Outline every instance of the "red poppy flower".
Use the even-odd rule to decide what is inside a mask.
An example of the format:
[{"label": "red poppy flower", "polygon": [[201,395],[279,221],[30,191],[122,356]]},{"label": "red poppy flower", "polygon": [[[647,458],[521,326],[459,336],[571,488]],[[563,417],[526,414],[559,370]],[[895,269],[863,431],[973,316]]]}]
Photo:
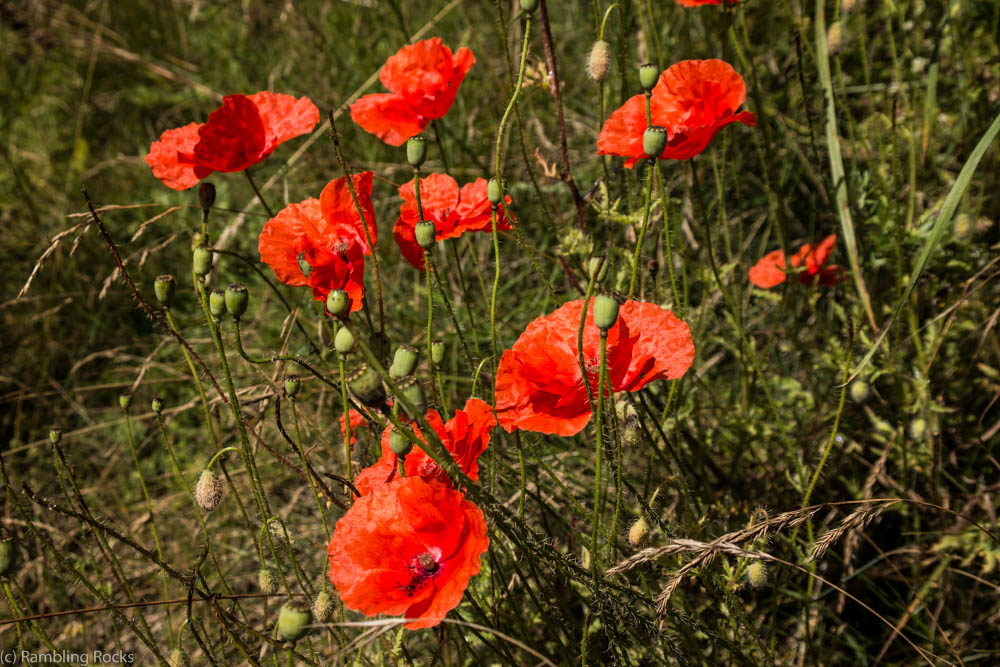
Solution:
[{"label": "red poppy flower", "polygon": [[[591,419],[591,407],[581,371],[577,343],[578,330],[583,304],[583,299],[566,303],[551,314],[538,318],[529,325],[511,349],[504,352],[500,361],[496,383],[496,410],[500,425],[509,432],[520,429],[565,436],[571,436],[581,431]],[[637,391],[654,380],[680,378],[692,364],[695,351],[689,327],[671,312],[651,303],[629,300],[621,307],[618,320],[608,333],[607,362],[611,387],[608,392]],[[584,330],[583,346],[589,384],[595,395],[598,388],[600,334],[593,320],[592,303]]]},{"label": "red poppy flower", "polygon": [[176,190],[188,189],[215,171],[228,172],[241,171],[262,161],[281,143],[312,130],[319,120],[318,108],[308,99],[264,91],[248,96],[240,94],[226,96],[221,107],[212,113],[205,124],[191,123],[183,127],[165,131],[158,140],[151,145],[146,161],[156,177],[169,187]]},{"label": "red poppy flower", "polygon": [[[286,207],[264,225],[259,238],[259,249],[262,261],[271,266],[279,280],[291,286],[310,286],[316,299],[323,302],[331,289],[346,289],[352,301],[352,311],[361,309],[364,290],[364,255],[372,253],[365,236],[363,223],[348,189],[346,179],[342,177],[327,184],[319,199],[312,198]],[[351,176],[373,244],[378,238],[371,201],[372,171]]]},{"label": "red poppy flower", "polygon": [[[687,7],[694,7],[708,5],[719,5],[723,4],[723,0],[676,0],[677,4]],[[739,0],[729,0],[729,4],[736,4]]]},{"label": "red poppy flower", "polygon": [[[470,398],[462,410],[457,410],[453,418],[445,424],[436,410],[427,410],[426,418],[450,454],[465,474],[474,481],[478,480],[478,458],[489,444],[492,430],[498,423],[489,404],[477,398]],[[398,472],[397,458],[390,448],[391,426],[382,431],[382,455],[376,463],[361,471],[355,481],[355,486],[362,495],[367,495],[372,489],[393,480]],[[447,482],[448,478],[438,464],[419,448],[414,447],[404,460],[406,475],[440,479]],[[423,440],[420,429],[414,425],[415,434]]]},{"label": "red poppy flower", "polygon": [[[787,261],[791,267],[804,269],[796,273],[799,282],[806,285],[832,286],[842,280],[842,269],[836,265],[824,266],[835,247],[836,235],[829,235],[818,245],[805,244]],[[749,270],[749,279],[756,286],[767,289],[782,283],[786,278],[786,263],[784,253],[779,249],[767,254]]]},{"label": "red poppy flower", "polygon": [[435,626],[459,604],[470,579],[480,571],[481,556],[490,546],[483,512],[459,491],[437,480],[415,476],[396,479],[359,498],[337,523],[329,544],[329,576],[345,606],[370,616],[378,614],[402,615],[411,620],[404,627],[415,629]]},{"label": "red poppy flower", "polygon": [[[717,132],[730,123],[740,122],[750,126],[755,126],[755,114],[746,111],[736,112],[746,99],[746,87],[741,77],[727,62],[714,60],[687,60],[676,63],[662,73],[652,92],[650,106],[652,125],[664,126],[668,135],[667,146],[658,159],[689,159],[703,151]],[[643,150],[643,134],[648,125],[645,112],[645,95],[636,95],[609,116],[598,137],[598,154],[603,155],[615,155],[627,157],[625,165],[630,168],[640,159],[647,158]]]},{"label": "red poppy flower", "polygon": [[453,104],[458,88],[468,71],[476,61],[471,49],[463,47],[453,54],[440,38],[433,38],[405,46],[387,60],[380,74],[380,80],[391,93],[365,95],[350,107],[352,119],[364,129],[390,145],[399,146],[409,138],[420,133],[432,119],[442,118]]},{"label": "red poppy flower", "polygon": [[[361,413],[354,409],[350,409],[349,413],[351,432],[350,445],[353,447],[357,440],[357,429],[368,427],[368,422]],[[343,440],[347,438],[347,429],[345,417],[342,413],[339,418],[340,428]]]},{"label": "red poppy flower", "polygon": [[[492,232],[491,207],[487,194],[488,181],[481,177],[459,189],[456,180],[449,175],[433,173],[420,179],[421,205],[425,219],[434,222],[438,241],[457,237],[467,231]],[[415,226],[420,220],[416,199],[414,183],[409,181],[399,187],[399,194],[405,200],[393,229],[393,235],[404,257],[417,269],[424,270],[424,251],[415,240]],[[502,230],[511,230],[511,223],[502,205],[498,209],[497,229]]]}]

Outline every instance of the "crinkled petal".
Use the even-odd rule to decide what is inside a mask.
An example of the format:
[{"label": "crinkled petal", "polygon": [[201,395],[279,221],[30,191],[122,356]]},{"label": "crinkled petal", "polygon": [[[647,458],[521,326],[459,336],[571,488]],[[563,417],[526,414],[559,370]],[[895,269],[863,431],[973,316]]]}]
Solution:
[{"label": "crinkled petal", "polygon": [[630,158],[625,165],[630,167],[639,159],[644,157],[642,137],[648,125],[645,112],[645,95],[637,95],[628,99],[624,105],[613,112],[605,122],[598,137],[597,147],[599,155],[614,155]]},{"label": "crinkled petal", "polygon": [[[364,212],[364,224],[344,176],[331,181],[324,187],[320,197],[322,217],[327,227],[326,232],[342,240],[352,240],[360,245],[365,254],[372,254],[367,241],[369,236],[373,246],[377,243],[377,228],[372,201],[373,172],[367,171],[351,175],[351,182],[361,208]],[[367,236],[365,226],[367,224]]]},{"label": "crinkled petal", "polygon": [[198,123],[191,123],[182,127],[168,130],[162,133],[160,139],[152,144],[145,160],[152,170],[154,176],[163,182],[166,186],[176,190],[186,190],[197,184],[201,179],[197,176],[193,164],[179,162],[179,154],[191,154],[200,138],[198,132],[202,125]]},{"label": "crinkled petal", "polygon": [[199,130],[200,139],[194,148],[193,162],[197,165],[196,174],[206,169],[224,172],[241,171],[259,162],[269,154],[266,144],[264,125],[256,105],[244,95],[229,95],[224,98],[222,106],[211,114],[208,120]]},{"label": "crinkled petal", "polygon": [[319,121],[319,110],[308,97],[295,98],[294,96],[266,91],[247,96],[256,106],[264,127],[265,137],[264,153],[270,154],[278,144],[311,131]]},{"label": "crinkled petal", "polygon": [[308,278],[304,275],[298,260],[299,255],[311,247],[312,243],[307,235],[307,229],[316,226],[317,221],[322,221],[319,199],[310,198],[302,202],[288,205],[265,224],[259,237],[258,246],[262,262],[270,266],[279,280],[287,285],[299,286],[308,285]]},{"label": "crinkled petal", "polygon": [[766,254],[750,269],[748,274],[750,282],[760,288],[767,289],[774,287],[785,281],[786,277],[785,266],[786,268],[785,254],[779,249]]},{"label": "crinkled petal", "polygon": [[361,97],[350,107],[351,117],[358,125],[384,142],[393,146],[400,146],[409,138],[421,133],[431,119],[420,117],[413,105],[403,96],[393,93],[391,94],[371,94]]}]

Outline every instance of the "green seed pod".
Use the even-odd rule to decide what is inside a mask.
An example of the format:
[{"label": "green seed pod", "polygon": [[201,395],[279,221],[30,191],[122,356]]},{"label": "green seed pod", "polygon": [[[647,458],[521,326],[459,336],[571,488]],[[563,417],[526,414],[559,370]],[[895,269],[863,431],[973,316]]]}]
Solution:
[{"label": "green seed pod", "polygon": [[603,331],[607,331],[614,326],[618,318],[619,304],[617,300],[612,297],[605,295],[598,295],[594,297],[593,308],[593,315],[594,323]]},{"label": "green seed pod", "polygon": [[916,418],[910,422],[908,430],[911,437],[914,441],[919,441],[923,440],[927,432],[927,421],[922,418]]},{"label": "green seed pod", "polygon": [[857,379],[851,383],[849,390],[852,400],[858,403],[862,403],[866,401],[870,395],[870,387],[868,383],[861,379]]},{"label": "green seed pod", "polygon": [[592,278],[597,283],[602,281],[606,278],[608,269],[608,261],[601,257],[592,257],[588,263],[588,276]]},{"label": "green seed pod", "polygon": [[364,404],[373,407],[385,404],[385,392],[378,373],[365,363],[360,363],[346,378],[351,392]]},{"label": "green seed pod", "polygon": [[154,292],[158,301],[164,309],[169,308],[173,303],[175,296],[175,284],[173,276],[165,274],[157,277],[154,282]]},{"label": "green seed pod", "polygon": [[58,428],[54,428],[49,430],[49,439],[52,444],[59,444],[62,438],[62,430]]},{"label": "green seed pod", "polygon": [[665,150],[667,143],[667,132],[665,128],[658,126],[648,126],[644,132],[643,137],[643,150],[648,159],[653,160],[657,159]]},{"label": "green seed pod", "polygon": [[201,474],[195,486],[194,493],[195,500],[199,507],[208,512],[214,511],[221,503],[223,492],[223,487],[219,475],[210,469],[206,469]]},{"label": "green seed pod", "polygon": [[290,399],[294,399],[299,392],[300,388],[300,377],[297,375],[289,375],[285,377],[284,383],[284,387],[286,394]]},{"label": "green seed pod", "polygon": [[408,345],[401,345],[396,349],[393,361],[389,369],[389,375],[394,379],[405,377],[411,375],[416,367],[419,357],[419,351],[415,347]]},{"label": "green seed pod", "polygon": [[415,226],[415,237],[418,245],[426,251],[432,250],[436,242],[436,229],[434,223],[430,221],[420,221]]},{"label": "green seed pod", "polygon": [[423,134],[408,138],[406,149],[407,159],[410,165],[415,169],[419,170],[426,158],[426,140]]},{"label": "green seed pod", "polygon": [[390,447],[395,454],[404,459],[412,449],[412,443],[400,430],[394,427],[390,434]]},{"label": "green seed pod", "polygon": [[229,284],[225,292],[225,301],[226,309],[233,318],[238,320],[245,312],[248,305],[249,295],[246,285],[238,283]]},{"label": "green seed pod", "polygon": [[312,615],[310,609],[297,600],[291,600],[283,604],[279,612],[277,623],[277,629],[280,635],[286,640],[295,643],[308,632],[308,627],[312,622]]},{"label": "green seed pod", "polygon": [[132,395],[129,393],[124,393],[119,396],[119,403],[121,410],[128,411],[131,405],[132,401]]},{"label": "green seed pod", "polygon": [[305,259],[305,253],[303,252],[298,254],[296,259],[299,267],[304,277],[308,278],[312,272],[313,268],[311,264]]},{"label": "green seed pod", "polygon": [[488,184],[488,192],[487,192],[489,201],[494,205],[498,205],[502,202],[503,192],[500,181],[499,183],[496,178],[490,178]]},{"label": "green seed pod", "polygon": [[431,344],[431,359],[433,364],[437,366],[443,362],[445,355],[446,347],[443,341],[433,341]]},{"label": "green seed pod", "polygon": [[426,412],[426,405],[424,393],[420,383],[414,376],[408,376],[397,381],[397,387],[399,391],[399,397],[412,406],[412,410],[404,408],[404,413],[411,419],[415,420]]},{"label": "green seed pod", "polygon": [[266,567],[261,567],[258,573],[258,585],[261,592],[266,595],[273,595],[277,590],[277,584],[270,570]]},{"label": "green seed pod", "polygon": [[652,91],[658,80],[660,72],[657,66],[651,63],[646,63],[639,66],[639,77],[641,87],[648,93]]},{"label": "green seed pod", "polygon": [[649,534],[650,528],[645,516],[641,516],[637,521],[633,523],[628,532],[628,542],[634,549],[642,544]]},{"label": "green seed pod", "polygon": [[213,262],[213,252],[204,246],[199,246],[193,250],[193,261],[194,271],[197,276],[202,277],[206,276],[211,270]]},{"label": "green seed pod", "polygon": [[356,347],[356,341],[353,333],[345,325],[338,330],[335,338],[334,345],[337,352],[343,355],[351,354]]},{"label": "green seed pod", "polygon": [[189,659],[182,649],[174,648],[170,653],[167,660],[168,667],[190,667],[191,664]]},{"label": "green seed pod", "polygon": [[212,316],[215,320],[219,320],[222,316],[226,314],[226,303],[225,294],[223,290],[216,288],[217,289],[212,289],[209,295],[209,309]]},{"label": "green seed pod", "polygon": [[609,43],[603,40],[598,40],[593,45],[588,59],[587,70],[588,76],[594,81],[599,83],[603,81],[609,71],[611,59],[611,48]]},{"label": "green seed pod", "polygon": [[324,590],[319,593],[313,602],[312,613],[317,622],[322,623],[326,623],[331,617],[333,609],[331,599],[328,593]]},{"label": "green seed pod", "polygon": [[746,580],[753,588],[759,588],[765,584],[767,579],[767,571],[764,562],[755,559],[748,567],[746,571]]},{"label": "green seed pod", "polygon": [[165,406],[165,400],[161,397],[157,396],[152,399],[151,403],[151,407],[153,411],[157,414],[161,414]]},{"label": "green seed pod", "polygon": [[538,5],[538,0],[520,0],[520,5],[522,12],[526,14],[530,14],[534,12]]},{"label": "green seed pod", "polygon": [[334,289],[329,292],[326,299],[326,309],[332,316],[337,317],[345,316],[350,312],[351,302],[351,298],[345,290],[341,289]]},{"label": "green seed pod", "polygon": [[6,539],[0,542],[0,577],[7,577],[13,571],[17,556],[15,546],[13,540]]},{"label": "green seed pod", "polygon": [[214,185],[210,182],[205,181],[200,184],[198,194],[199,198],[199,202],[204,212],[206,213],[213,207],[216,197],[216,190]]}]

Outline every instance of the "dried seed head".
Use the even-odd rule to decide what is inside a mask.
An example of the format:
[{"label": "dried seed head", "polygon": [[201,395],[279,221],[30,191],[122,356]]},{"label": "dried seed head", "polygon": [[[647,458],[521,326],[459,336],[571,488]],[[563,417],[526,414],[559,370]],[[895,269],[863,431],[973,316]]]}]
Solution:
[{"label": "dried seed head", "polygon": [[278,614],[277,630],[285,640],[295,643],[308,632],[308,627],[312,621],[312,612],[299,601],[293,600],[283,604]]},{"label": "dried seed head", "polygon": [[317,622],[322,623],[327,622],[330,618],[333,610],[331,598],[326,591],[320,591],[314,601],[312,611],[313,615]]},{"label": "dried seed head", "polygon": [[637,521],[633,523],[628,532],[628,543],[634,548],[639,547],[645,540],[649,533],[650,527],[645,516],[641,516]]},{"label": "dried seed head", "polygon": [[179,648],[175,648],[170,653],[167,661],[168,667],[190,667],[191,664],[189,659],[185,653]]},{"label": "dried seed head", "polygon": [[603,81],[609,70],[611,59],[611,49],[609,43],[603,40],[598,40],[593,45],[589,56],[587,68],[588,76],[594,81],[599,83]]},{"label": "dried seed head", "polygon": [[201,474],[196,484],[194,492],[195,499],[200,508],[208,512],[215,510],[221,502],[223,491],[221,480],[217,473],[210,469],[206,469]]},{"label": "dried seed head", "polygon": [[759,588],[765,584],[767,579],[767,570],[764,562],[755,559],[748,567],[746,571],[746,579],[750,586],[755,588]]},{"label": "dried seed head", "polygon": [[261,592],[266,595],[273,595],[277,589],[277,584],[270,570],[266,567],[262,567],[258,573],[258,585]]}]

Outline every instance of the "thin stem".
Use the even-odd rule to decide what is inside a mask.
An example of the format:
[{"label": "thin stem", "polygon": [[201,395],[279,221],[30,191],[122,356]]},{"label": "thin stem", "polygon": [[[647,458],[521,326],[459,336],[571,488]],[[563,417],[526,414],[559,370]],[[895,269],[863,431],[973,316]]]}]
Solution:
[{"label": "thin stem", "polygon": [[[297,416],[296,401],[294,398],[290,398],[291,408],[293,419],[293,424],[295,435],[295,440],[300,458],[305,470],[309,470],[309,465],[305,453],[299,426],[299,421]],[[327,541],[330,537],[330,531],[315,482],[311,475],[307,475],[321,519]]]},{"label": "thin stem", "polygon": [[639,259],[647,228],[649,219],[651,204],[651,197],[653,177],[653,171],[656,166],[656,160],[649,160],[650,163],[647,169],[646,178],[645,198],[643,220],[640,231],[634,254],[632,271],[628,295],[627,298],[632,299],[634,295],[639,263]]},{"label": "thin stem", "polygon": [[670,227],[668,209],[668,199],[665,188],[660,165],[658,160],[655,165],[655,169],[658,189],[661,199],[664,222],[664,236],[665,246],[664,251],[673,299],[673,308],[677,310],[679,318],[684,319],[686,308],[680,299],[676,284],[673,259]]},{"label": "thin stem", "polygon": [[[351,451],[352,429],[350,414],[350,406],[347,389],[345,359],[346,355],[338,353],[338,367],[340,378],[340,390],[345,427],[344,438],[345,464],[345,476],[349,483],[353,480],[353,472],[351,462]],[[334,325],[335,337],[340,325],[335,319]]]},{"label": "thin stem", "polygon": [[252,176],[250,169],[246,168],[243,172],[256,195],[258,199],[270,217],[273,218],[274,214],[272,210],[264,199]]},{"label": "thin stem", "polygon": [[[598,584],[600,569],[599,546],[600,510],[601,506],[602,484],[603,428],[604,394],[604,380],[606,365],[607,339],[607,331],[602,329],[601,334],[599,378],[598,385],[597,410],[595,418],[595,473],[594,504],[590,560],[594,579],[595,595]],[[589,379],[585,375],[584,382],[589,384]]]}]

